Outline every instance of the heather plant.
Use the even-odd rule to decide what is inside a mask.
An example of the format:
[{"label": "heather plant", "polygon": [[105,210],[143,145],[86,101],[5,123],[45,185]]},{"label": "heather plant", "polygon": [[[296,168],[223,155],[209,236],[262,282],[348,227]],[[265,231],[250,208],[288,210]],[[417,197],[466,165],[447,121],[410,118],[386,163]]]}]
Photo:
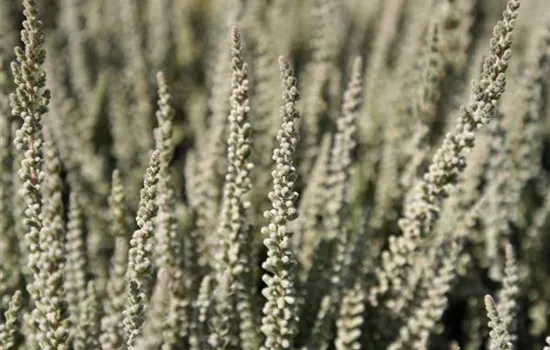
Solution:
[{"label": "heather plant", "polygon": [[121,0],[0,1],[0,349],[280,350],[439,349],[550,349],[550,20],[547,1],[497,0],[371,0]]}]

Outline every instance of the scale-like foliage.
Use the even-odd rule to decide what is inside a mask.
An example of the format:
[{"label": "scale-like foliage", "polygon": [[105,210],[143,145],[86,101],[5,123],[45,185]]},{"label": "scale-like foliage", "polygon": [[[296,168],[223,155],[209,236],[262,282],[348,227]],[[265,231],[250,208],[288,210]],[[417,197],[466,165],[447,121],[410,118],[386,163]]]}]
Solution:
[{"label": "scale-like foliage", "polygon": [[[0,349],[229,349],[234,350],[423,349],[540,349],[550,323],[550,159],[550,18],[546,1],[508,0],[447,0],[431,1],[385,0],[207,0],[93,0],[3,1],[0,6]],[[21,47],[13,49],[20,35]]]}]

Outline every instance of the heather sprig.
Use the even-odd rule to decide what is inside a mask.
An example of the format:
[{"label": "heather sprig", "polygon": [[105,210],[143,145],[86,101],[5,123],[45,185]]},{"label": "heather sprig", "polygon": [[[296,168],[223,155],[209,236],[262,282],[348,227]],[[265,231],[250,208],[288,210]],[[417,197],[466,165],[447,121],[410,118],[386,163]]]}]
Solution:
[{"label": "heather sprig", "polygon": [[82,209],[78,199],[78,192],[72,191],[70,195],[69,204],[69,217],[67,227],[66,241],[67,259],[66,270],[65,274],[66,278],[64,283],[67,295],[67,299],[72,327],[78,325],[80,315],[82,308],[82,302],[86,297],[86,255],[84,243],[84,226]]},{"label": "heather sprig", "polygon": [[[474,147],[474,142],[477,129],[490,122],[495,112],[495,106],[504,91],[506,83],[505,75],[511,55],[512,33],[515,26],[520,2],[516,0],[509,0],[501,20],[496,25],[493,30],[493,35],[490,42],[490,55],[485,59],[480,79],[472,84],[472,90],[469,103],[462,107],[455,130],[446,134],[442,146],[436,151],[431,164],[422,179],[414,189],[414,199],[406,204],[403,218],[398,221],[404,235],[397,237],[390,237],[389,249],[382,254],[383,267],[378,274],[381,286],[391,281],[391,290],[399,291],[403,279],[403,275],[411,262],[411,254],[418,250],[423,239],[429,236],[440,215],[441,204],[458,181],[460,174],[466,166],[465,152]],[[385,291],[375,288],[371,294],[371,300],[375,302],[377,293]]]},{"label": "heather sprig", "polygon": [[143,187],[140,194],[140,204],[137,215],[136,220],[138,228],[134,233],[130,242],[130,246],[128,256],[128,265],[126,273],[127,284],[127,299],[124,311],[124,318],[123,322],[125,331],[126,346],[130,349],[134,349],[137,338],[141,335],[144,319],[143,313],[147,306],[150,292],[153,273],[152,259],[153,253],[153,247],[154,219],[157,213],[157,207],[156,203],[157,195],[157,185],[160,159],[160,151],[156,150],[151,154],[149,165],[144,176]]},{"label": "heather sprig", "polygon": [[[412,96],[406,107],[407,113],[403,113],[415,124],[409,144],[405,152],[406,166],[401,175],[400,184],[406,192],[415,184],[417,174],[421,166],[426,163],[430,154],[429,150],[430,140],[441,122],[436,118],[442,93],[442,87],[446,74],[441,45],[441,31],[438,23],[430,23],[427,41],[421,57],[421,71],[418,78],[419,90],[412,92]],[[394,197],[400,193],[392,190],[391,182],[388,181],[386,186],[380,190],[382,198],[389,197],[390,204],[394,198],[383,193],[394,193]],[[396,162],[398,155],[392,153],[383,157],[381,162]],[[388,148],[395,153],[395,138],[405,136],[394,133],[393,138],[389,138],[391,143]],[[377,211],[386,212],[387,204]],[[388,128],[388,133],[392,133],[392,128]]]},{"label": "heather sprig", "polygon": [[42,225],[39,235],[39,254],[36,265],[37,273],[33,282],[32,290],[36,292],[39,297],[35,302],[35,307],[32,312],[33,325],[37,330],[37,342],[42,347],[53,347],[59,349],[68,349],[69,330],[67,302],[65,297],[66,293],[64,285],[66,257],[65,243],[63,239],[64,232],[63,219],[62,184],[60,176],[61,167],[55,147],[52,141],[52,136],[48,129],[44,146],[44,168],[43,172],[45,176],[42,189],[42,196],[45,201],[41,212]]},{"label": "heather sprig", "polygon": [[16,232],[16,221],[13,213],[10,209],[14,192],[13,169],[14,169],[13,152],[10,147],[12,135],[10,126],[11,122],[8,91],[9,85],[7,75],[4,68],[5,60],[5,54],[0,46],[0,154],[0,231],[2,234],[0,237],[0,256],[2,256],[2,263],[0,267],[0,304],[0,308],[5,309],[8,304],[10,296],[19,280],[18,253],[19,248],[18,246]]},{"label": "heather sprig", "polygon": [[470,30],[474,22],[473,12],[475,4],[473,0],[465,1],[449,1],[444,4],[443,17],[441,23],[441,32],[442,38],[441,43],[443,56],[447,66],[454,72],[457,73],[461,71],[467,63],[468,57],[468,49],[472,41]]},{"label": "heather sprig", "polygon": [[447,294],[451,288],[451,283],[456,276],[456,264],[461,248],[458,243],[452,242],[449,251],[444,252],[446,255],[441,258],[442,262],[435,275],[429,283],[426,295],[410,317],[407,319],[406,323],[399,331],[398,339],[391,344],[387,349],[394,350],[406,348],[419,349],[427,349],[428,340],[435,327],[436,323],[441,317],[448,303],[448,298]]},{"label": "heather sprig", "polygon": [[141,180],[143,169],[137,166],[141,161],[138,152],[135,147],[134,136],[127,132],[127,126],[131,117],[131,112],[128,106],[130,102],[127,89],[121,80],[114,80],[108,89],[109,102],[108,107],[109,122],[113,140],[113,153],[120,165],[118,166],[119,170],[124,175],[124,181],[128,199],[135,200]]},{"label": "heather sprig", "polygon": [[119,170],[114,170],[112,176],[111,193],[109,198],[111,233],[114,237],[114,251],[110,262],[109,279],[106,286],[106,301],[103,315],[101,321],[101,327],[100,342],[103,350],[112,350],[120,348],[124,341],[123,328],[122,330],[123,312],[126,303],[125,292],[125,278],[128,261],[128,239],[129,235],[128,228],[128,215],[125,203],[124,188]]},{"label": "heather sprig", "polygon": [[139,282],[135,279],[131,279],[128,283],[126,294],[127,298],[126,306],[124,310],[124,318],[123,320],[125,336],[125,344],[128,349],[134,349],[137,340],[141,334],[144,321],[144,316],[146,308],[146,295],[140,291]]},{"label": "heather sprig", "polygon": [[[186,309],[188,302],[188,291],[186,285],[183,281],[185,277],[182,267],[183,263],[182,250],[183,241],[178,229],[178,221],[176,215],[176,198],[170,166],[174,151],[173,132],[173,121],[175,112],[171,104],[172,98],[163,73],[159,72],[157,76],[157,82],[159,89],[158,109],[156,115],[159,126],[155,131],[156,148],[160,150],[160,161],[158,177],[158,194],[157,198],[158,212],[156,219],[155,246],[154,256],[157,268],[166,270],[161,276],[168,275],[165,288],[169,290],[168,294],[169,302],[166,309],[168,316],[160,330],[164,333],[160,341],[163,347],[169,348],[178,343],[178,335],[183,336],[187,334],[188,313]],[[156,294],[165,293],[160,291]]]},{"label": "heather sprig", "polygon": [[[253,76],[251,107],[250,113],[253,113],[255,122],[252,126],[254,130],[254,147],[261,155],[271,151],[275,145],[276,135],[278,127],[278,120],[276,110],[277,103],[276,92],[273,86],[277,84],[279,78],[277,73],[276,60],[276,56],[272,54],[273,48],[269,46],[268,38],[271,33],[264,29],[260,29],[255,49],[254,61],[252,65]],[[268,169],[270,164],[266,160],[260,159],[259,166]]]},{"label": "heather sprig", "polygon": [[[56,91],[51,100],[48,117],[45,124],[51,127],[60,150],[60,155],[65,167],[69,172],[68,181],[71,186],[86,187],[91,186],[95,192],[89,193],[83,190],[80,197],[82,202],[96,199],[98,194],[106,194],[108,190],[104,176],[105,163],[101,156],[94,152],[93,133],[87,131],[94,126],[86,126],[87,122],[82,121],[88,114],[78,109],[78,100],[72,96],[71,91],[64,83],[67,76],[66,67],[53,60],[45,60],[45,70],[48,76],[48,88]],[[47,50],[54,56],[59,55],[60,48],[51,41],[47,41]],[[89,217],[90,221],[97,221],[97,217]],[[86,137],[78,136],[85,131]]]},{"label": "heather sprig", "polygon": [[356,121],[361,104],[363,80],[362,77],[362,61],[361,57],[356,57],[354,61],[347,89],[344,94],[344,99],[342,107],[341,116],[337,121],[337,129],[334,139],[329,165],[328,190],[330,193],[329,200],[327,204],[327,213],[325,225],[330,236],[337,235],[342,228],[343,222],[347,212],[346,204],[352,161],[352,157],[356,144],[355,136],[357,128]]},{"label": "heather sprig", "polygon": [[172,106],[172,99],[166,79],[163,72],[158,72],[156,78],[157,78],[158,92],[158,109],[155,113],[159,127],[155,129],[154,135],[155,134],[156,147],[161,153],[161,161],[166,168],[169,165],[173,155],[173,134],[174,130],[173,125],[175,112]]},{"label": "heather sprig", "polygon": [[124,53],[124,58],[128,63],[125,67],[124,74],[126,81],[131,87],[131,92],[132,102],[131,109],[136,117],[135,121],[139,125],[137,134],[133,138],[141,153],[142,161],[146,162],[143,158],[147,159],[144,154],[149,150],[152,145],[152,122],[150,116],[152,112],[151,102],[149,98],[150,89],[148,82],[147,64],[145,58],[141,45],[142,41],[141,31],[139,29],[139,8],[136,0],[122,0],[119,5],[120,11],[119,15],[122,22],[122,42]]},{"label": "heather sprig", "polygon": [[364,103],[364,112],[366,117],[361,119],[359,123],[359,128],[362,139],[370,145],[378,145],[380,138],[379,134],[380,128],[383,123],[379,109],[384,99],[378,99],[378,91],[383,88],[384,82],[382,78],[387,71],[386,63],[387,55],[396,34],[398,21],[403,7],[404,0],[389,1],[389,3],[381,8],[380,20],[377,25],[381,34],[377,35],[372,47],[373,54],[370,60],[371,62],[365,74],[369,82],[366,86],[363,99]]},{"label": "heather sprig", "polygon": [[190,294],[186,285],[188,281],[182,273],[182,268],[179,268],[172,278],[174,280],[169,286],[170,290],[167,317],[163,330],[163,339],[162,350],[169,350],[176,346],[184,340],[188,339],[190,324]]},{"label": "heather sprig", "polygon": [[36,330],[32,325],[33,319],[32,321],[32,316],[31,312],[27,312],[23,313],[23,318],[21,327],[22,333],[24,333],[26,337],[26,342],[32,350],[33,349],[39,349],[39,345],[37,341],[37,334]]},{"label": "heather sprig", "polygon": [[74,350],[83,350],[88,349],[93,350],[100,349],[100,309],[99,299],[94,282],[93,281],[89,281],[86,288],[86,297],[81,301],[83,304],[79,317],[74,342]]},{"label": "heather sprig", "polygon": [[72,84],[79,99],[82,102],[88,103],[90,98],[89,92],[92,86],[89,68],[86,63],[85,36],[85,29],[81,27],[81,20],[83,8],[78,2],[63,0],[61,8],[61,23],[65,28],[68,34],[67,39],[69,55],[69,67],[71,72]]},{"label": "heather sprig", "polygon": [[[43,115],[47,113],[51,92],[45,88],[46,80],[46,75],[42,68],[47,54],[42,47],[45,39],[35,2],[31,0],[25,0],[24,5],[24,13],[25,19],[21,33],[21,39],[24,45],[24,49],[19,47],[15,48],[16,60],[10,64],[17,91],[9,96],[12,115],[21,117],[23,123],[16,133],[14,143],[19,151],[24,154],[18,174],[22,182],[21,196],[25,201],[25,214],[24,222],[28,265],[36,280],[38,272],[38,262],[40,254],[39,241],[39,233],[42,228],[40,215],[42,208],[42,195],[39,187],[43,180],[42,166],[43,158],[42,151],[43,147],[42,120]],[[31,288],[30,293],[35,302],[40,298],[37,291]]]},{"label": "heather sprig", "polygon": [[[379,167],[379,172],[376,185],[376,192],[374,200],[374,206],[373,215],[371,223],[372,227],[377,230],[381,229],[386,221],[391,219],[395,219],[396,216],[394,208],[396,199],[399,196],[398,187],[394,184],[398,182],[398,160],[396,143],[397,135],[391,126],[385,129],[384,145],[382,145],[381,156]],[[422,153],[418,152],[411,161],[411,164],[418,159]],[[405,171],[404,178],[406,179],[413,176]],[[413,138],[417,135],[415,131]]]},{"label": "heather sprig", "polygon": [[343,350],[348,349],[357,350],[361,348],[360,340],[364,318],[363,313],[365,308],[366,294],[360,282],[356,281],[353,287],[345,290],[340,310],[340,315],[336,322],[337,330],[337,336],[335,342],[335,348],[338,350]]},{"label": "heather sprig", "polygon": [[490,139],[488,159],[487,164],[486,179],[491,179],[491,181],[487,186],[486,193],[488,193],[488,204],[486,212],[483,218],[485,225],[485,232],[486,258],[489,264],[489,275],[492,279],[500,280],[502,277],[499,248],[501,244],[512,232],[512,224],[518,221],[519,213],[517,209],[517,204],[521,196],[521,192],[518,181],[515,181],[513,174],[513,166],[511,160],[509,147],[500,120],[496,119],[488,128],[491,136]]},{"label": "heather sprig", "polygon": [[265,212],[264,216],[269,220],[269,224],[262,228],[262,234],[266,236],[264,243],[268,250],[268,257],[261,266],[265,271],[262,279],[268,286],[261,292],[266,299],[263,309],[263,314],[261,330],[265,334],[266,339],[261,349],[287,349],[292,348],[297,325],[295,279],[295,271],[296,261],[290,243],[291,234],[287,228],[287,223],[297,218],[298,214],[295,204],[299,195],[293,190],[296,179],[296,170],[294,166],[294,153],[299,137],[297,126],[299,115],[295,105],[300,96],[296,86],[297,82],[287,60],[282,55],[279,59],[282,81],[284,105],[280,109],[282,124],[277,136],[280,146],[273,151],[273,159],[275,163],[275,168],[273,172],[273,190],[268,194],[273,208]]},{"label": "heather sprig", "polygon": [[158,212],[156,220],[155,245],[155,258],[157,266],[166,268],[173,271],[177,270],[180,245],[176,230],[177,224],[174,214],[175,210],[175,198],[170,167],[173,153],[173,125],[174,111],[171,105],[171,97],[163,72],[157,73],[157,82],[159,89],[158,109],[156,115],[159,126],[155,130],[155,135],[156,147],[159,151],[159,159],[157,200]]},{"label": "heather sprig", "polygon": [[13,295],[10,300],[8,309],[5,314],[5,322],[2,324],[0,324],[0,348],[7,350],[12,349],[15,344],[15,336],[19,328],[21,315],[20,314],[22,306],[21,303],[21,293],[18,289]]},{"label": "heather sprig", "polygon": [[170,292],[169,286],[170,280],[169,271],[164,268],[160,268],[157,273],[157,281],[151,299],[150,306],[147,310],[146,315],[146,319],[142,337],[136,342],[136,349],[144,350],[149,349],[158,349],[163,343],[163,330],[165,326],[165,318],[168,307]]},{"label": "heather sprig", "polygon": [[547,18],[545,26],[536,32],[525,71],[519,83],[518,94],[518,103],[514,103],[512,110],[508,135],[512,158],[517,176],[523,184],[539,175],[541,171],[539,161],[543,151],[541,144],[543,135],[540,126],[540,121],[550,109],[550,105],[545,100],[544,96],[548,89],[550,68],[550,19]]},{"label": "heather sprig", "polygon": [[[246,313],[240,314],[239,321],[241,336],[253,344],[256,337],[254,326],[254,321],[251,308],[248,282],[247,277],[251,269],[245,264],[250,262],[250,252],[245,252],[250,238],[247,220],[247,210],[250,206],[248,195],[252,186],[250,173],[253,168],[253,164],[250,159],[252,148],[252,127],[249,121],[249,92],[248,65],[244,62],[241,35],[237,27],[232,29],[232,93],[230,99],[231,111],[229,115],[228,158],[228,163],[222,197],[222,205],[217,235],[222,245],[219,249],[218,273],[230,273],[231,293],[216,293],[215,295],[238,299],[240,305]],[[218,303],[228,303],[231,310],[231,300],[223,301]]]},{"label": "heather sprig", "polygon": [[334,55],[331,49],[330,41],[331,29],[331,8],[335,7],[335,2],[331,0],[315,0],[313,4],[312,12],[315,23],[315,30],[312,42],[312,59],[307,67],[309,80],[308,84],[304,97],[305,102],[302,121],[303,125],[302,129],[304,134],[302,147],[304,154],[304,158],[300,165],[304,168],[304,173],[308,173],[318,152],[318,141],[320,126],[320,122],[324,113],[326,112],[328,103],[324,98],[323,94],[327,83],[329,79],[329,71]]},{"label": "heather sprig", "polygon": [[[335,247],[332,257],[332,264],[330,272],[330,287],[329,291],[331,304],[323,321],[330,324],[337,315],[339,305],[341,300],[345,274],[347,273],[344,262],[348,238],[348,232],[344,222],[348,210],[346,201],[348,184],[351,170],[352,154],[356,144],[355,137],[356,127],[355,123],[360,106],[362,91],[362,59],[357,56],[353,63],[351,76],[344,97],[341,115],[337,122],[337,131],[335,135],[328,168],[326,212],[324,226],[330,238],[335,238]],[[321,328],[328,330],[319,335],[315,335],[321,345],[327,343],[331,335],[328,325]]]},{"label": "heather sprig", "polygon": [[510,340],[510,335],[508,332],[495,303],[494,299],[490,295],[486,295],[484,300],[485,302],[485,307],[487,311],[487,315],[489,319],[488,325],[491,330],[489,335],[491,340],[490,346],[490,350],[513,350],[512,342]]},{"label": "heather sprig", "polygon": [[206,347],[207,333],[206,324],[212,302],[213,282],[211,275],[206,275],[200,283],[200,287],[197,296],[192,305],[193,311],[193,316],[190,329],[190,337],[189,341],[191,349],[196,350],[202,349]]},{"label": "heather sprig", "polygon": [[[257,305],[257,298],[254,294],[250,279],[244,279],[243,283],[236,284],[236,302],[235,309],[239,316],[239,333],[241,345],[244,350],[254,350],[259,348],[261,341],[260,332],[258,328],[258,317],[256,311],[260,309]],[[251,264],[254,262],[249,260],[247,263]]]},{"label": "heather sprig", "polygon": [[246,268],[239,263],[241,239],[246,228],[246,210],[250,205],[247,199],[247,194],[251,188],[250,172],[254,166],[250,160],[251,150],[251,125],[248,120],[249,103],[248,98],[248,68],[242,57],[242,45],[240,32],[234,27],[232,33],[232,93],[230,98],[231,110],[229,117],[228,156],[228,164],[222,198],[222,204],[218,234],[220,241],[226,242],[220,253],[226,255],[221,259],[222,264],[229,264],[230,272],[236,278]]},{"label": "heather sprig", "polygon": [[299,276],[300,274],[300,280],[304,280],[312,267],[313,252],[320,238],[319,234],[323,232],[319,218],[324,210],[324,200],[319,200],[328,196],[327,186],[328,170],[331,151],[331,147],[332,135],[327,133],[323,136],[318,156],[312,169],[312,173],[309,179],[300,201],[299,207],[301,211],[301,215],[295,222],[294,230],[297,234],[294,238],[295,243],[294,245],[300,265]]},{"label": "heather sprig", "polygon": [[231,286],[233,282],[232,272],[228,269],[227,269],[219,275],[217,284],[213,291],[212,295],[214,302],[214,310],[210,320],[212,330],[208,338],[208,344],[211,348],[223,350],[230,347],[233,343],[235,339],[234,334],[232,334],[232,319],[234,318],[233,305]]},{"label": "heather sprig", "polygon": [[150,241],[153,236],[154,230],[154,219],[158,210],[157,202],[156,201],[158,193],[157,189],[160,160],[160,151],[156,150],[151,155],[150,162],[145,174],[143,182],[143,187],[140,193],[140,204],[136,218],[138,228],[133,234],[130,243],[128,266],[128,276],[131,278],[144,278],[144,282],[152,278],[152,242]]},{"label": "heather sprig", "polygon": [[421,121],[429,126],[433,126],[436,117],[437,107],[440,97],[440,85],[445,75],[441,50],[441,36],[439,27],[435,23],[429,30],[427,47],[423,59],[421,79],[421,88],[417,96],[414,101],[413,112],[415,119]]},{"label": "heather sprig", "polygon": [[[314,325],[317,321],[321,311],[319,308],[323,299],[326,298],[330,301],[330,295],[326,292],[331,288],[330,280],[333,275],[334,268],[332,263],[332,259],[338,243],[337,237],[331,239],[323,237],[317,241],[312,249],[312,256],[311,267],[306,271],[304,279],[300,282],[304,284],[300,291],[299,300],[299,320],[300,324],[299,328],[305,330],[315,329]],[[310,332],[304,331],[304,336],[309,336],[310,342],[315,343],[308,345],[315,347],[316,342],[320,337],[314,333]],[[325,327],[331,323],[326,322]],[[329,274],[325,273],[328,271],[332,272]],[[328,305],[333,307],[334,303]],[[329,312],[324,310],[323,313]]]},{"label": "heather sprig", "polygon": [[513,247],[508,243],[505,247],[505,262],[504,275],[502,288],[498,296],[497,308],[503,324],[510,334],[510,341],[514,344],[517,339],[516,330],[516,324],[518,305],[517,299],[518,299],[520,291],[519,282],[518,268]]},{"label": "heather sprig", "polygon": [[[223,141],[226,137],[228,129],[227,118],[230,109],[229,98],[232,86],[228,83],[231,79],[231,51],[226,49],[226,36],[220,36],[216,43],[217,55],[211,70],[214,74],[212,80],[211,94],[208,103],[210,118],[207,130],[208,138],[202,146],[198,148],[200,158],[197,165],[197,169],[201,176],[198,180],[196,189],[197,193],[196,203],[197,217],[197,228],[202,236],[199,245],[199,262],[201,266],[213,263],[217,260],[215,251],[218,246],[217,237],[206,233],[216,229],[215,220],[219,209],[221,173],[225,172],[226,163],[225,158],[225,145]],[[219,4],[217,11],[221,11],[225,8],[227,12],[216,12],[217,16],[223,13],[222,26],[229,30],[229,24],[233,24],[239,18],[241,5],[239,1],[233,3],[225,2]]]}]

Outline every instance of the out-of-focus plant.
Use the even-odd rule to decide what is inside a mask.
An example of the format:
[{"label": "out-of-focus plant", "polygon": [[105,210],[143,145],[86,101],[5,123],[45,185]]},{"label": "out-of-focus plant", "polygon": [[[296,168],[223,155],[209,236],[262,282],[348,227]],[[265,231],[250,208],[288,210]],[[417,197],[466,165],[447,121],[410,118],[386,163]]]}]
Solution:
[{"label": "out-of-focus plant", "polygon": [[494,0],[382,1],[344,0],[214,0],[32,1],[0,1],[0,349],[243,349],[247,350],[322,349],[541,349],[550,350],[550,259],[550,18],[545,1]]}]

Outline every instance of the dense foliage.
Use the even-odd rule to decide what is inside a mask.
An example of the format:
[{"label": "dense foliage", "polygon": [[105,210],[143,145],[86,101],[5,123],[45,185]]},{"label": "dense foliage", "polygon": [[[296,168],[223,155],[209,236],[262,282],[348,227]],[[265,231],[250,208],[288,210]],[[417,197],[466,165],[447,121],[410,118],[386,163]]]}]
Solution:
[{"label": "dense foliage", "polygon": [[0,17],[0,349],[226,349],[263,350],[380,349],[550,349],[550,15],[548,0],[494,0],[47,0],[1,1]]}]

